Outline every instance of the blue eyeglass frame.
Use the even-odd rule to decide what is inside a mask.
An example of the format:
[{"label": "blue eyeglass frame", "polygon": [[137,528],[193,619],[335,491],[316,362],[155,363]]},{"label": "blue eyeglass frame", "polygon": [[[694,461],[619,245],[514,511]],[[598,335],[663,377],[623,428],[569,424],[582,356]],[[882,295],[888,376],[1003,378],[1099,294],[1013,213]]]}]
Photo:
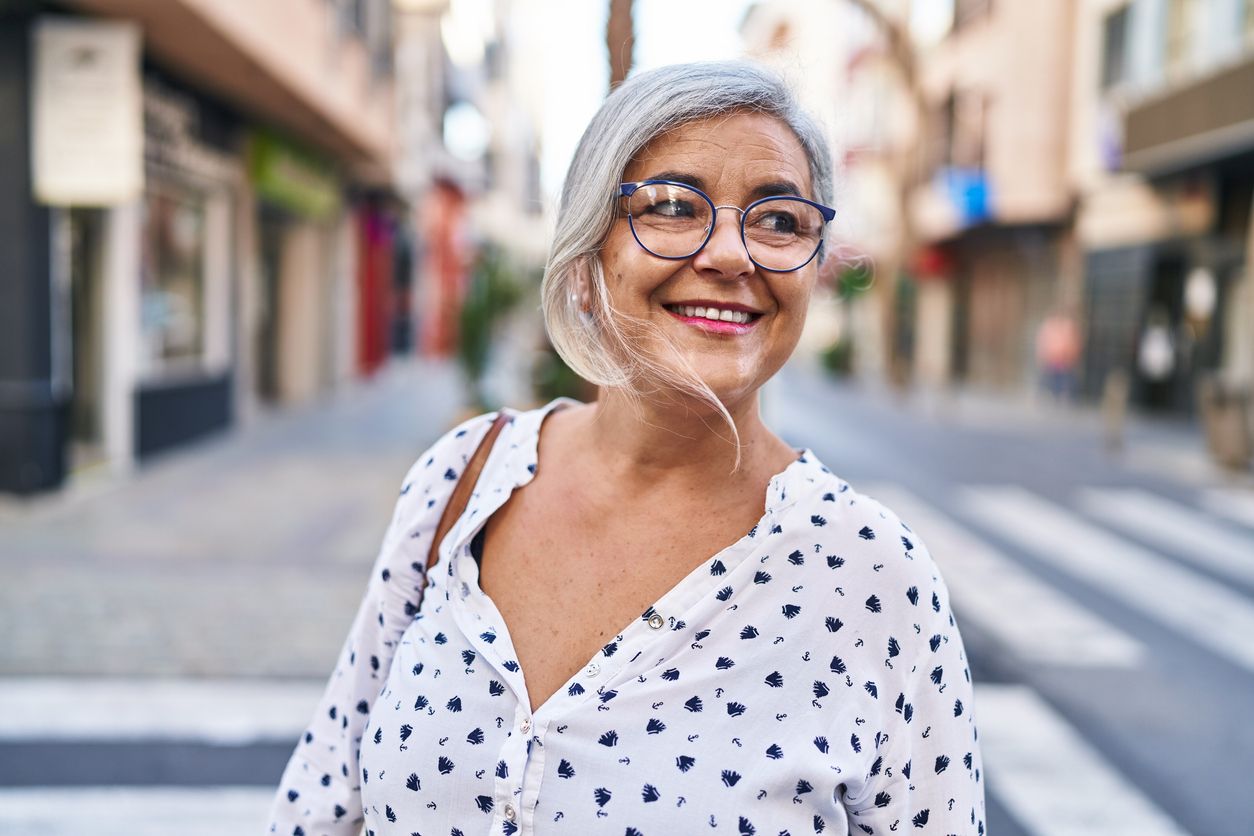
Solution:
[{"label": "blue eyeglass frame", "polygon": [[642,187],[652,185],[664,185],[681,187],[695,193],[705,200],[711,209],[711,223],[703,241],[689,254],[681,256],[666,256],[658,254],[643,244],[636,232],[632,214],[628,211],[629,226],[635,239],[640,247],[656,257],[668,260],[685,260],[698,254],[709,243],[717,220],[717,211],[722,208],[736,209],[740,214],[740,230],[742,243],[751,262],[761,269],[773,273],[789,273],[798,271],[808,265],[818,254],[822,247],[823,242],[821,237],[814,251],[802,264],[787,270],[772,269],[761,264],[753,257],[748,245],[744,224],[745,217],[755,206],[771,200],[788,200],[807,204],[819,210],[824,219],[824,224],[831,222],[836,214],[834,209],[796,195],[771,195],[755,201],[743,208],[732,205],[716,205],[709,196],[699,189],[687,183],[660,179],[649,179],[641,181],[620,184],[620,197],[629,198]]}]

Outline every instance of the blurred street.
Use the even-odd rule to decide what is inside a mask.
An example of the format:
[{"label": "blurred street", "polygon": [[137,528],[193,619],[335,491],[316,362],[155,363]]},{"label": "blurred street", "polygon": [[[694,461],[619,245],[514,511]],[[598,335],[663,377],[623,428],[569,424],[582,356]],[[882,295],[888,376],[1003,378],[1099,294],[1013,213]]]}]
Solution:
[{"label": "blurred street", "polygon": [[[801,361],[783,372],[764,395],[768,419],[796,446],[809,446],[835,471],[898,512],[929,545],[949,583],[977,682],[977,708],[989,780],[989,833],[1244,834],[1254,809],[1242,782],[1254,769],[1254,728],[1234,722],[1254,701],[1254,488],[1211,470],[1189,437],[1166,425],[1133,424],[1123,455],[1104,452],[1095,414],[970,396],[902,400],[872,387],[835,383]],[[397,361],[375,380],[318,405],[170,456],[128,482],[1,509],[0,570],[13,581],[0,589],[0,676],[0,831],[9,834],[258,833],[275,782],[329,672],[358,602],[400,479],[417,454],[457,417],[461,381],[448,365]]]},{"label": "blurred street", "polygon": [[329,676],[366,584],[403,476],[421,451],[462,418],[501,403],[521,408],[590,391],[554,347],[543,321],[541,286],[563,210],[558,209],[579,138],[614,86],[664,64],[747,59],[778,73],[825,131],[837,185],[804,333],[789,365],[761,391],[767,424],[904,518],[942,567],[972,663],[989,806],[986,836],[1252,836],[1254,828],[1254,274],[1254,0],[687,0],[264,0],[0,0],[0,494],[0,836],[230,836],[260,832],[279,777]]}]

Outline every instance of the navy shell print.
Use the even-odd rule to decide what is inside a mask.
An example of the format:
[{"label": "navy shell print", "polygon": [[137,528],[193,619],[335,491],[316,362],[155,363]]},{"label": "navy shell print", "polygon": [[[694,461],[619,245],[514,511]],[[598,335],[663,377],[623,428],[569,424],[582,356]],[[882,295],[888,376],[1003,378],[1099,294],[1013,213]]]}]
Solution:
[{"label": "navy shell print", "polygon": [[854,490],[806,451],[769,484],[763,517],[741,540],[707,559],[617,635],[532,714],[510,637],[493,602],[480,590],[472,543],[486,518],[535,473],[539,426],[553,405],[519,414],[502,430],[465,513],[446,538],[424,594],[423,574],[431,536],[456,481],[493,417],[473,418],[438,441],[409,471],[360,609],[314,717],[292,756],[272,806],[270,833],[317,836],[405,834],[638,834],[984,834],[984,793],[969,670],[942,578],[920,538],[884,506]]}]

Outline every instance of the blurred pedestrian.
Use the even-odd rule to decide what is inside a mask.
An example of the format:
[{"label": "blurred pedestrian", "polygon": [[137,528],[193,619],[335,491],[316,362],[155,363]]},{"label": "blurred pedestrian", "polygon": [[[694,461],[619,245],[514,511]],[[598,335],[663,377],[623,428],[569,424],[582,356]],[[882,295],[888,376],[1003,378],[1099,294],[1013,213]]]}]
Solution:
[{"label": "blurred pedestrian", "polygon": [[1056,402],[1068,402],[1074,397],[1077,367],[1080,354],[1080,334],[1075,318],[1067,307],[1058,307],[1041,323],[1036,336],[1036,361],[1045,389]]},{"label": "blurred pedestrian", "polygon": [[1150,406],[1162,407],[1170,402],[1172,382],[1176,367],[1176,345],[1172,335],[1169,316],[1166,310],[1160,306],[1155,306],[1148,313],[1137,347],[1137,367],[1141,380],[1143,403]]},{"label": "blurred pedestrian", "polygon": [[568,173],[542,292],[549,336],[570,367],[602,389],[591,405],[560,398],[541,409],[472,418],[437,442],[409,471],[358,615],[315,715],[282,777],[269,829],[284,834],[375,833],[542,834],[752,832],[984,833],[984,801],[968,665],[943,582],[921,539],[887,509],[834,474],[809,450],[794,450],[762,424],[757,394],[795,349],[818,273],[833,192],[827,142],[781,81],[752,65],[739,62],[674,66],[639,74],[613,91],[586,130]]}]

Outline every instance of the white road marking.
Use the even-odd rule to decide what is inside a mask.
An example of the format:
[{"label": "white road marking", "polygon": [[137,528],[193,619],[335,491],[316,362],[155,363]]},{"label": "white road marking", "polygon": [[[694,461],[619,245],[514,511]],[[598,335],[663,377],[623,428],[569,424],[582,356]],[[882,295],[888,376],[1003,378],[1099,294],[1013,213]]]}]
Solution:
[{"label": "white road marking", "polygon": [[1074,602],[1053,587],[1030,574],[1013,561],[901,487],[884,485],[870,487],[864,492],[884,502],[917,532],[938,564],[955,601],[956,608],[1023,660],[1079,667],[1135,667],[1146,652],[1142,644]]},{"label": "white road marking", "polygon": [[0,678],[0,742],[52,740],[107,741],[166,739],[234,745],[269,741],[294,743],[312,717],[325,683],[275,682],[240,680],[106,679],[76,678]]},{"label": "white road marking", "polygon": [[1150,618],[1175,629],[1193,641],[1254,672],[1254,608],[1246,598],[1163,557],[1094,526],[1073,513],[1016,486],[965,488],[963,504],[980,526],[990,528],[1045,561],[1093,585]]},{"label": "white road marking", "polygon": [[1151,541],[1161,543],[1173,553],[1230,578],[1254,586],[1254,537],[1244,537],[1216,524],[1204,515],[1185,506],[1140,490],[1110,490],[1086,489],[1079,493],[1080,508],[1107,523]]},{"label": "white road marking", "polygon": [[1183,830],[1136,787],[1125,779],[1055,711],[1027,687],[976,684],[974,712],[980,738],[988,791],[1026,831],[1035,836],[1188,836]]},{"label": "white road marking", "polygon": [[1212,489],[1203,492],[1201,500],[1202,504],[1208,511],[1228,518],[1249,527],[1254,529],[1254,492],[1219,489]]},{"label": "white road marking", "polygon": [[181,836],[236,836],[264,831],[275,789],[253,787],[223,787],[199,789],[161,787],[149,788],[0,788],[0,832],[10,836],[167,836],[177,833]]}]

